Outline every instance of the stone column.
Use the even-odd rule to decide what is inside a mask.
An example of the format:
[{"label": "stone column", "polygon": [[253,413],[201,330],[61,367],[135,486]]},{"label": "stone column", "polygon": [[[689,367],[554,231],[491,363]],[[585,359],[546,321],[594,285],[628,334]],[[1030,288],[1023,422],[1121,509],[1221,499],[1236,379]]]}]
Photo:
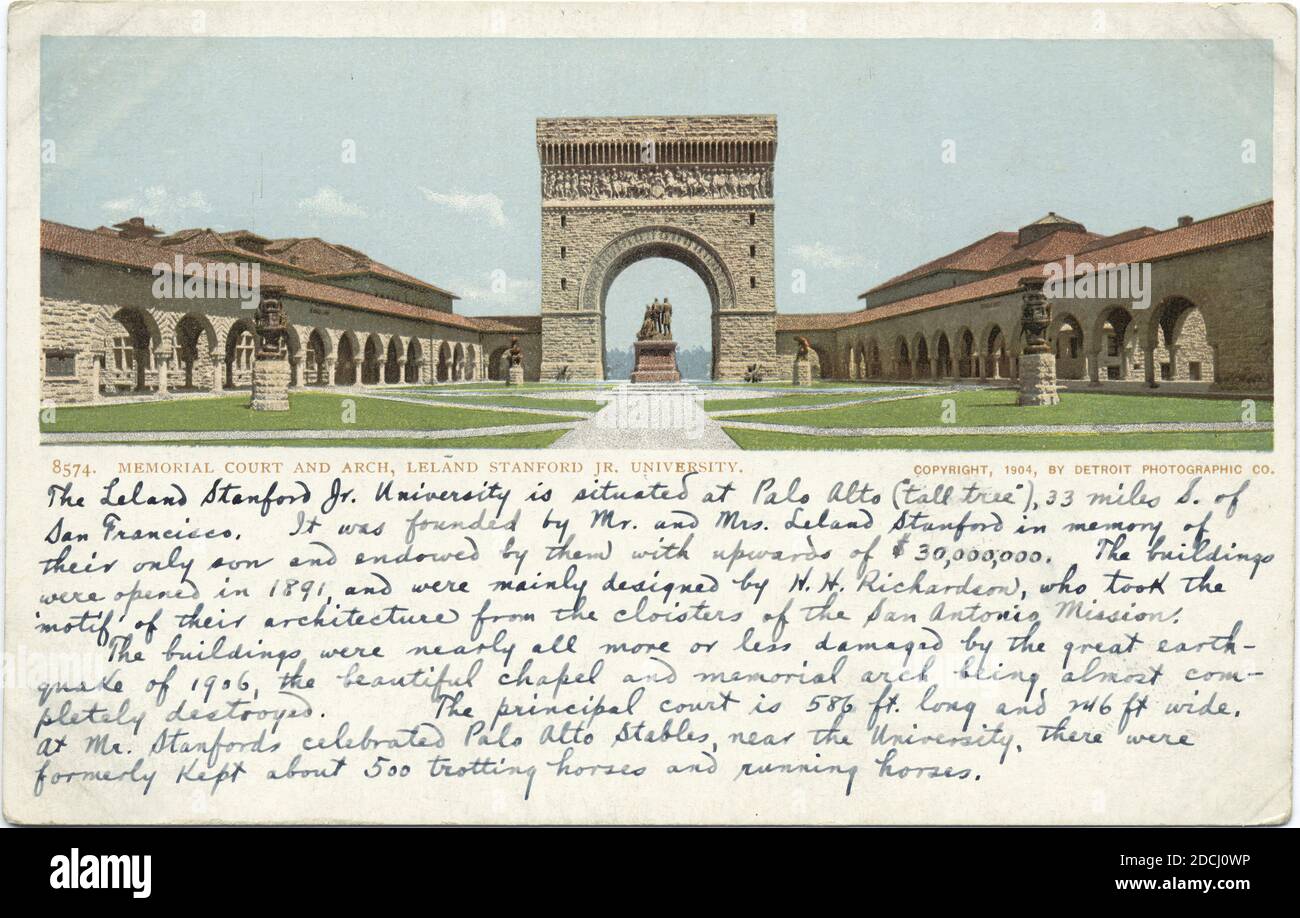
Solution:
[{"label": "stone column", "polygon": [[157,376],[158,380],[157,395],[164,396],[168,394],[168,374],[171,357],[170,353],[166,354],[158,353],[155,356],[155,362],[157,366]]},{"label": "stone column", "polygon": [[1020,387],[1018,404],[1022,406],[1047,406],[1059,404],[1056,373],[1056,359],[1046,338],[1046,332],[1051,320],[1051,311],[1043,293],[1046,277],[1021,278],[1020,284],[1023,299],[1022,322],[1026,337],[1026,345],[1019,364]]},{"label": "stone column", "polygon": [[1085,374],[1089,380],[1089,387],[1101,387],[1101,371],[1102,351],[1092,353],[1085,353]]},{"label": "stone column", "polygon": [[417,379],[422,384],[427,384],[431,382],[431,363],[428,358],[421,356],[417,362]]},{"label": "stone column", "polygon": [[221,393],[224,389],[224,360],[220,355],[215,352],[211,352],[209,356],[211,379],[209,390],[215,393]]},{"label": "stone column", "polygon": [[406,358],[400,358],[397,362],[398,366],[396,377],[396,379],[391,385],[398,385],[405,382],[405,374],[407,362]]},{"label": "stone column", "polygon": [[336,378],[335,374],[337,362],[337,356],[328,356],[323,359],[325,378],[325,385],[333,388],[336,384]]},{"label": "stone column", "polygon": [[986,364],[989,369],[989,378],[996,380],[1001,378],[1000,373],[1000,360],[996,353],[990,352],[985,359]]},{"label": "stone column", "polygon": [[304,364],[304,356],[300,354],[289,358],[291,367],[289,383],[290,387],[301,387],[305,384],[302,376]]},{"label": "stone column", "polygon": [[286,325],[280,298],[284,289],[273,285],[266,285],[261,288],[261,298],[255,320],[256,343],[253,366],[250,408],[256,411],[288,411],[290,407],[288,392],[290,381],[290,366],[286,344]]},{"label": "stone column", "polygon": [[100,389],[101,379],[101,362],[104,358],[99,354],[91,354],[90,377],[90,386],[89,401],[94,402],[100,401],[101,397]]}]

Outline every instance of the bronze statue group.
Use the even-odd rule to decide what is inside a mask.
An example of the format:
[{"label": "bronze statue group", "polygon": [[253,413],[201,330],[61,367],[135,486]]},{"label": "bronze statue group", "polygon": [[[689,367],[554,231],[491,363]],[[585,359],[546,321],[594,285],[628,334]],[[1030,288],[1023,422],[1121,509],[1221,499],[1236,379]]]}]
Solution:
[{"label": "bronze statue group", "polygon": [[662,303],[656,298],[652,304],[647,305],[642,325],[637,336],[637,340],[664,339],[671,339],[672,306],[666,296]]}]

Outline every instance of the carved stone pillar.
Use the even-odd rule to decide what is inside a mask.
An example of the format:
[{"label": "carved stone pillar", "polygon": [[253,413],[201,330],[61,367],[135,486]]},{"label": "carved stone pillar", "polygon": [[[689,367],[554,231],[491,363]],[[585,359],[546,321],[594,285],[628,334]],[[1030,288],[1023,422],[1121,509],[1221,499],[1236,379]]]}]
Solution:
[{"label": "carved stone pillar", "polygon": [[171,354],[155,353],[155,361],[157,368],[157,377],[158,381],[157,394],[163,396],[168,395],[168,379]]},{"label": "carved stone pillar", "polygon": [[261,297],[255,321],[256,342],[252,379],[251,409],[257,411],[286,411],[290,409],[288,394],[291,374],[286,345],[287,328],[280,298],[284,289],[270,284],[261,287]]},{"label": "carved stone pillar", "polygon": [[1021,278],[1022,300],[1022,324],[1026,338],[1026,345],[1019,363],[1020,390],[1017,404],[1023,406],[1047,406],[1059,404],[1060,400],[1057,387],[1056,360],[1046,336],[1051,320],[1051,310],[1043,293],[1046,277]]},{"label": "carved stone pillar", "polygon": [[323,359],[325,380],[324,385],[328,387],[334,387],[336,384],[336,376],[335,374],[337,362],[337,357],[333,356],[328,356]]}]

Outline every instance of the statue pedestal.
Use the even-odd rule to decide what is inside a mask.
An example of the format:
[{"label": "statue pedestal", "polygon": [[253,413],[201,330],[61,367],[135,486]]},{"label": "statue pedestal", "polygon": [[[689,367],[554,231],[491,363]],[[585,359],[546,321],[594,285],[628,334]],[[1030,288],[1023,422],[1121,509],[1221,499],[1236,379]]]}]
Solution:
[{"label": "statue pedestal", "polygon": [[1057,386],[1056,365],[1055,356],[1050,353],[1025,353],[1019,358],[1020,386],[1018,404],[1022,406],[1040,406],[1057,405],[1060,401]]},{"label": "statue pedestal", "polygon": [[682,379],[674,356],[678,345],[675,341],[664,339],[649,339],[634,342],[635,363],[631,378],[632,383],[659,382],[677,382]]},{"label": "statue pedestal", "polygon": [[506,382],[506,386],[518,386],[523,384],[524,380],[524,376],[522,366],[518,365],[513,365],[508,367],[508,372]]},{"label": "statue pedestal", "polygon": [[264,355],[259,353],[255,355],[250,406],[252,410],[263,411],[289,411],[288,389],[290,378],[290,366],[285,356],[280,354]]},{"label": "statue pedestal", "polygon": [[812,370],[810,361],[797,359],[794,362],[793,385],[797,387],[812,386]]}]

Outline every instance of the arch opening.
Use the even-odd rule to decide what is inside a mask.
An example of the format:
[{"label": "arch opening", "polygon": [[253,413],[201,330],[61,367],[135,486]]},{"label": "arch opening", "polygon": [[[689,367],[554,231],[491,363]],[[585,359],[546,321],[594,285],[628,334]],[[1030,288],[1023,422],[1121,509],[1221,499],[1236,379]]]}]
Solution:
[{"label": "arch opening", "polygon": [[[582,308],[599,316],[599,344],[605,378],[615,378],[605,357],[611,350],[609,295],[615,283],[630,269],[637,266],[619,286],[615,326],[618,337],[627,337],[626,343],[613,339],[613,348],[630,350],[641,324],[645,306],[664,295],[673,303],[672,336],[678,343],[679,367],[685,377],[718,377],[719,312],[735,304],[735,288],[721,258],[703,239],[676,227],[658,226],[640,228],[611,241],[592,261],[582,287],[580,301]],[[688,338],[698,340],[704,336],[699,331],[699,313],[708,314],[709,339],[706,374],[698,368],[698,357],[687,358],[683,344],[692,347]],[[683,266],[687,271],[675,270],[665,262]],[[699,295],[698,283],[704,286],[703,296]],[[623,286],[630,288],[624,301]],[[683,359],[688,359],[689,367],[681,365]],[[650,266],[642,269],[639,264],[648,262]],[[707,311],[698,307],[707,303]]]}]

